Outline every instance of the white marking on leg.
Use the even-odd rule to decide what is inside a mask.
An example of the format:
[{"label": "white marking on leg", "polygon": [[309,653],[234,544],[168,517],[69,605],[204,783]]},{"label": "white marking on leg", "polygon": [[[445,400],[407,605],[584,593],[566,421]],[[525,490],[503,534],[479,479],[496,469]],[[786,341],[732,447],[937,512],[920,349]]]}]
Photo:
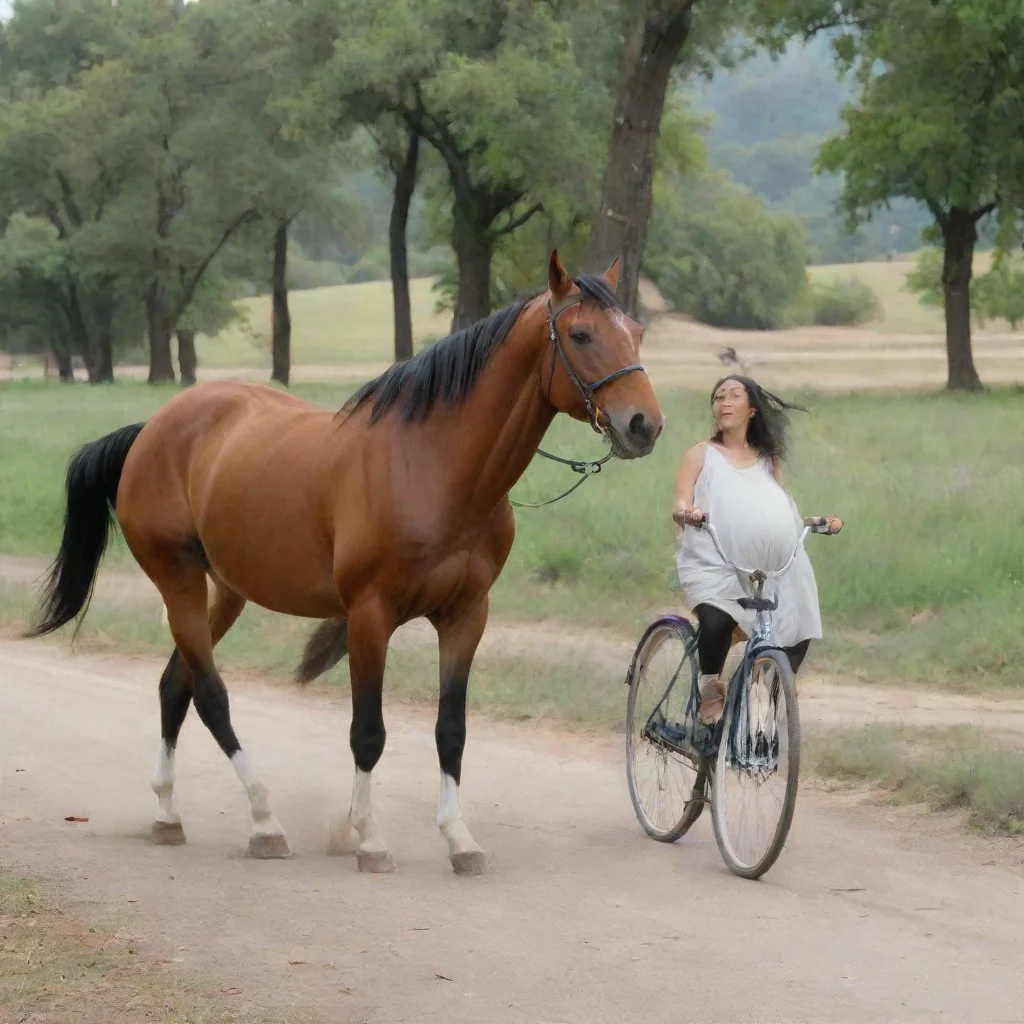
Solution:
[{"label": "white marking on leg", "polygon": [[372,814],[371,793],[371,783],[372,773],[364,771],[356,767],[353,785],[352,800],[349,815],[349,821],[359,835],[359,852],[367,853],[386,852],[387,845],[380,834]]},{"label": "white marking on leg", "polygon": [[180,824],[180,817],[175,804],[173,795],[174,781],[174,765],[175,749],[164,740],[161,741],[157,765],[151,784],[153,791],[158,798],[159,806],[156,821],[162,824]]},{"label": "white marking on leg", "polygon": [[451,855],[482,851],[481,847],[474,841],[462,817],[459,785],[451,775],[442,772],[440,782],[440,791],[437,818],[437,823],[442,835],[448,843]]},{"label": "white marking on leg", "polygon": [[249,799],[252,818],[254,835],[263,835],[284,836],[284,831],[272,811],[270,806],[268,789],[257,777],[245,752],[240,749],[230,759]]}]

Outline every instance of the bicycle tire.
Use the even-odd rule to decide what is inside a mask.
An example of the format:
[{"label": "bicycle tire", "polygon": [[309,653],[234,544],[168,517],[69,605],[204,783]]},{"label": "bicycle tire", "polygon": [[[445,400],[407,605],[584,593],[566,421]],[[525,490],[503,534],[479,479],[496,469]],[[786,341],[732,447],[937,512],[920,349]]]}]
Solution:
[{"label": "bicycle tire", "polygon": [[726,778],[725,761],[729,750],[732,720],[738,701],[727,699],[720,744],[716,759],[711,791],[712,811],[716,841],[724,861],[734,874],[747,879],[757,879],[772,867],[783,850],[793,819],[798,787],[801,733],[794,675],[788,658],[782,651],[767,649],[755,655],[751,665],[751,678],[759,662],[770,661],[776,666],[779,680],[786,704],[787,762],[786,792],[782,804],[782,811],[772,839],[764,853],[752,864],[745,863],[739,859],[726,822],[724,792]]},{"label": "bicycle tire", "polygon": [[[627,783],[633,808],[640,823],[649,837],[662,842],[671,843],[682,837],[700,816],[704,808],[704,795],[709,774],[708,762],[702,760],[697,764],[688,764],[688,770],[694,771],[690,799],[686,801],[678,818],[667,828],[658,827],[642,797],[636,774],[635,739],[643,723],[637,722],[637,702],[647,666],[655,653],[667,642],[678,646],[680,658],[685,657],[691,663],[681,669],[691,677],[684,682],[687,695],[696,678],[696,633],[685,619],[667,618],[654,621],[638,644],[631,664],[626,719],[626,767]],[[661,747],[661,753],[668,757],[669,751]],[[699,793],[699,798],[694,798],[694,792]]]}]

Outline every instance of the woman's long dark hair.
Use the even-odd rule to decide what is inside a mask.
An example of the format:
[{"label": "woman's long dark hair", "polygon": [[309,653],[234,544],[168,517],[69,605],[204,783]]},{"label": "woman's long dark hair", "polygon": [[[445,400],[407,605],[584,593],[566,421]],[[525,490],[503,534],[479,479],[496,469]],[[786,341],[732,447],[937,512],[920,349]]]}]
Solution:
[{"label": "woman's long dark hair", "polygon": [[[788,403],[763,388],[752,379],[741,375],[731,374],[717,381],[711,393],[710,405],[713,405],[715,395],[724,382],[735,380],[745,388],[751,406],[755,411],[748,424],[746,441],[760,456],[773,460],[783,461],[788,453],[786,433],[789,421],[786,410],[808,411],[802,407]],[[723,439],[722,432],[717,429],[711,440],[716,443],[721,443]]]}]

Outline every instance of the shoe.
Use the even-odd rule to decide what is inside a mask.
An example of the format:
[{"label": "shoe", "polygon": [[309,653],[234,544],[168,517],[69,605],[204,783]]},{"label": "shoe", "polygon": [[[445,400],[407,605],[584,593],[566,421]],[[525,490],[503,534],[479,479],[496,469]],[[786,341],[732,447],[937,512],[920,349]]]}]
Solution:
[{"label": "shoe", "polygon": [[716,724],[723,714],[726,691],[725,685],[718,676],[702,676],[699,682],[700,706],[698,717],[701,724],[708,726]]}]

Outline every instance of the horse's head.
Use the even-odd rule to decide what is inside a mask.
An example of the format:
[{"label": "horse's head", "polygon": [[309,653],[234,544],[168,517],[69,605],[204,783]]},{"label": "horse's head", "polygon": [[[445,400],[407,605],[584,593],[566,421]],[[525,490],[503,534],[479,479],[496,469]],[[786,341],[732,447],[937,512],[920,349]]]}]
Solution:
[{"label": "horse's head", "polygon": [[589,420],[594,428],[606,434],[617,458],[637,458],[651,453],[664,425],[664,418],[650,380],[638,360],[643,328],[625,313],[615,293],[618,280],[618,259],[603,276],[583,276],[574,280],[567,273],[556,252],[552,250],[549,266],[549,288],[547,296],[547,326],[552,347],[550,362],[542,374],[548,397],[555,408],[579,420]]}]

